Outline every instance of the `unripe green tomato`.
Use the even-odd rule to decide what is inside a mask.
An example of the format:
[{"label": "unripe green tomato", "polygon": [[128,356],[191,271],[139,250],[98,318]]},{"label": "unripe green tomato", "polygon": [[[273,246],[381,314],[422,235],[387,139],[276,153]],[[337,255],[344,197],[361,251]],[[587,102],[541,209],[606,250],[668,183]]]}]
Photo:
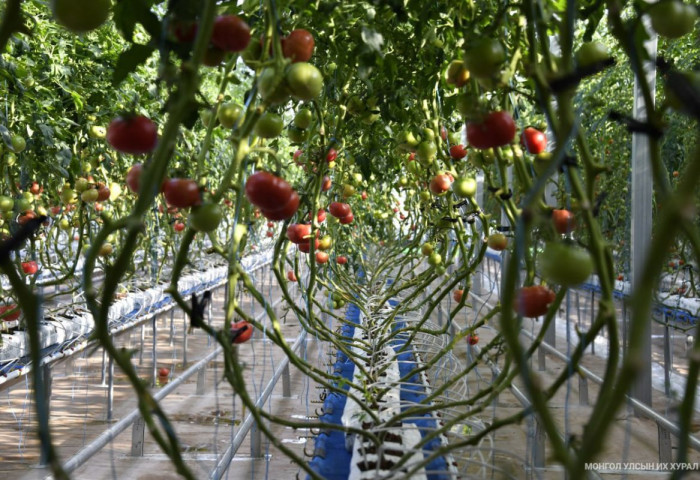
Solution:
[{"label": "unripe green tomato", "polygon": [[30,191],[26,191],[21,194],[22,198],[26,199],[27,201],[32,202],[35,200],[34,193],[33,195]]},{"label": "unripe green tomato", "polygon": [[361,173],[354,173],[352,176],[354,180],[357,184],[362,184],[364,179]]},{"label": "unripe green tomato", "polygon": [[477,188],[477,183],[475,179],[470,177],[459,177],[455,182],[452,187],[456,195],[463,198],[469,197],[473,198],[476,194]]},{"label": "unripe green tomato", "polygon": [[5,160],[8,166],[13,166],[17,163],[17,158],[15,154],[11,152],[8,152],[5,157]]},{"label": "unripe green tomato", "polygon": [[16,203],[17,204],[17,208],[19,212],[23,213],[32,209],[32,201],[29,200],[23,197],[19,198]]},{"label": "unripe green tomato", "polygon": [[10,220],[14,218],[14,212],[10,211],[6,211],[2,212],[2,218],[5,220]]},{"label": "unripe green tomato", "polygon": [[404,187],[408,185],[408,178],[404,176],[403,176],[399,178],[398,184],[400,187]]},{"label": "unripe green tomato", "polygon": [[407,168],[408,172],[412,174],[416,175],[420,174],[421,170],[421,167],[419,163],[415,161],[412,161],[408,163]]},{"label": "unripe green tomato", "polygon": [[434,141],[430,140],[430,141],[427,140],[422,142],[418,145],[416,153],[416,157],[423,165],[427,165],[431,164],[434,160],[437,152],[437,147]]},{"label": "unripe green tomato", "polygon": [[304,143],[309,137],[309,131],[293,126],[289,126],[287,132],[288,137],[290,142],[298,144]]},{"label": "unripe green tomato", "polygon": [[226,103],[222,103],[219,107],[217,115],[218,120],[221,125],[225,128],[229,129],[233,127],[240,117],[243,111],[242,107],[238,104],[234,102],[230,102]]},{"label": "unripe green tomato", "polygon": [[66,231],[72,228],[70,221],[66,218],[62,218],[58,223],[58,227],[62,230]]},{"label": "unripe green tomato", "polygon": [[442,262],[442,258],[440,254],[438,252],[434,251],[429,255],[428,259],[428,263],[432,266],[437,266],[441,264]]},{"label": "unripe green tomato", "polygon": [[347,198],[355,194],[356,191],[355,187],[349,184],[344,184],[343,186],[342,197]]},{"label": "unripe green tomato", "polygon": [[41,216],[48,216],[48,212],[46,208],[42,205],[39,205],[35,210],[38,215]]},{"label": "unripe green tomato", "polygon": [[429,191],[425,190],[420,192],[420,200],[423,202],[427,202],[431,200],[431,195]]},{"label": "unripe green tomato", "polygon": [[434,247],[432,243],[427,242],[423,244],[421,248],[421,252],[424,256],[428,256],[433,253],[434,249]]},{"label": "unripe green tomato", "polygon": [[194,209],[193,210],[190,219],[190,224],[193,229],[202,232],[209,232],[215,230],[221,222],[223,215],[223,213],[218,205],[213,203],[206,203],[203,205]]},{"label": "unripe green tomato", "polygon": [[306,129],[310,126],[313,119],[312,112],[306,108],[301,108],[296,114],[294,118],[294,124],[297,128],[302,129]]},{"label": "unripe green tomato", "polygon": [[7,212],[5,211],[10,211],[13,209],[14,205],[14,201],[11,197],[2,195],[4,196],[0,196],[0,211]]},{"label": "unripe green tomato", "polygon": [[100,256],[107,256],[111,255],[113,251],[113,247],[111,243],[105,243],[100,246],[100,248],[98,254]]},{"label": "unripe green tomato", "polygon": [[566,244],[562,242],[550,242],[545,245],[544,250],[538,259],[538,264],[539,270],[543,278],[549,282],[565,286],[571,286],[583,283],[593,272],[593,261],[590,253],[586,250],[576,246]]},{"label": "unripe green tomato", "polygon": [[76,228],[80,226],[80,222],[79,215],[78,217],[77,215],[73,217],[71,221],[73,227],[77,227]]},{"label": "unripe green tomato", "polygon": [[79,177],[75,182],[75,189],[78,193],[82,193],[86,191],[89,187],[89,183],[87,179],[83,177]]},{"label": "unripe green tomato", "polygon": [[11,138],[12,150],[16,153],[20,153],[25,150],[26,146],[26,142],[24,138],[18,135],[13,135]]},{"label": "unripe green tomato", "polygon": [[443,265],[439,265],[435,267],[435,272],[439,275],[444,275],[447,271],[446,267]]},{"label": "unripe green tomato", "polygon": [[120,184],[116,182],[112,182],[109,186],[110,192],[110,198],[109,196],[110,201],[114,201],[114,200],[118,199],[122,192],[122,188]]},{"label": "unripe green tomato", "polygon": [[62,200],[64,204],[73,204],[77,202],[77,196],[75,190],[74,190],[70,188],[66,188],[64,187],[60,194],[61,200]]},{"label": "unripe green tomato", "polygon": [[97,139],[104,139],[106,136],[106,129],[104,126],[94,125],[89,126],[88,135],[90,138]]},{"label": "unripe green tomato", "polygon": [[91,203],[96,202],[99,196],[99,193],[97,189],[92,188],[87,190],[86,190],[81,193],[81,200],[87,203]]}]

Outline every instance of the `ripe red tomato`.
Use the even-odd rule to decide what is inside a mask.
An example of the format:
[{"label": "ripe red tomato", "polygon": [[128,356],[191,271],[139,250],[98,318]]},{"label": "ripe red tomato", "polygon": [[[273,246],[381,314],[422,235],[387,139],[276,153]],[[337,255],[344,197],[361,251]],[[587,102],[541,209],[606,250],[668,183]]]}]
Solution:
[{"label": "ripe red tomato", "polygon": [[[310,242],[311,244],[310,239],[307,240],[302,242],[298,244],[298,248],[301,252],[305,253],[309,253],[311,247]],[[318,238],[314,238],[314,249],[317,250],[319,249],[320,243]]]},{"label": "ripe red tomato", "polygon": [[363,191],[361,195],[361,199],[364,200],[366,200],[368,197],[368,195],[366,191]]},{"label": "ripe red tomato", "polygon": [[479,336],[476,334],[469,334],[467,337],[467,343],[470,345],[474,345],[478,344],[479,340]]},{"label": "ripe red tomato", "polygon": [[349,224],[353,222],[354,218],[354,217],[353,213],[349,213],[349,214],[343,217],[339,218],[339,222],[342,224]]},{"label": "ripe red tomato", "polygon": [[282,48],[284,57],[292,59],[292,63],[299,62],[306,62],[311,58],[315,44],[313,36],[311,33],[304,29],[296,29],[290,33],[287,37],[282,40]]},{"label": "ripe red tomato", "polygon": [[99,182],[97,192],[98,190],[98,195],[97,200],[98,202],[102,202],[107,201],[110,197],[110,189],[104,184]]},{"label": "ripe red tomato", "polygon": [[514,305],[515,310],[521,315],[525,317],[534,318],[546,314],[550,304],[555,300],[555,293],[543,285],[535,285],[520,288],[517,293]]},{"label": "ripe red tomato", "polygon": [[176,222],[173,226],[173,227],[176,232],[180,232],[184,231],[185,227],[185,224],[182,222]]},{"label": "ripe red tomato", "polygon": [[318,223],[323,223],[326,219],[327,215],[325,210],[321,208],[321,209],[318,210],[317,215],[317,219]]},{"label": "ripe red tomato", "polygon": [[212,32],[211,43],[221,50],[231,52],[238,52],[244,50],[250,42],[251,37],[250,28],[246,22],[240,18],[234,15],[226,15],[224,16],[219,16],[215,21]]},{"label": "ripe red tomato", "polygon": [[134,193],[138,193],[139,187],[139,180],[144,166],[140,163],[136,163],[131,167],[127,173],[126,178],[126,182],[129,189]]},{"label": "ripe red tomato", "polygon": [[32,194],[37,195],[41,193],[41,189],[40,185],[36,182],[32,182],[31,186],[30,186],[29,190]]},{"label": "ripe red tomato", "polygon": [[111,122],[108,127],[106,137],[109,144],[119,152],[137,155],[149,153],[155,149],[158,139],[158,133],[156,124],[148,118],[141,115],[135,116],[118,117]]},{"label": "ripe red tomato", "polygon": [[242,320],[232,324],[230,332],[231,332],[232,343],[237,344],[243,343],[247,341],[252,337],[253,331],[253,326],[247,321]]},{"label": "ripe red tomato", "polygon": [[275,222],[270,221],[266,223],[268,228],[273,228],[275,224],[273,223]]},{"label": "ripe red tomato", "polygon": [[448,175],[442,174],[438,174],[431,180],[429,189],[436,195],[442,195],[446,193],[449,189],[452,183]]},{"label": "ripe red tomato", "polygon": [[297,212],[300,202],[300,198],[296,192],[292,191],[288,201],[281,208],[277,210],[271,211],[264,209],[262,211],[263,215],[268,219],[276,221],[285,220],[290,218]]},{"label": "ripe red tomato", "polygon": [[14,304],[6,305],[0,306],[0,320],[5,321],[13,321],[18,319],[20,315],[20,310],[15,303]]},{"label": "ripe red tomato", "polygon": [[312,227],[310,224],[299,224],[295,223],[288,226],[286,234],[288,238],[292,243],[299,244],[311,235],[311,231]]},{"label": "ripe red tomato", "polygon": [[18,217],[18,222],[20,225],[24,225],[31,220],[37,218],[37,213],[32,210],[28,210]]},{"label": "ripe red tomato", "polygon": [[330,163],[336,160],[337,156],[337,151],[333,148],[332,148],[327,152],[326,159],[328,163]]},{"label": "ripe red tomato", "polygon": [[329,211],[334,217],[339,218],[345,217],[351,213],[351,208],[349,204],[338,202],[332,202],[329,207]]},{"label": "ripe red tomato", "polygon": [[343,265],[347,264],[348,260],[346,256],[341,256],[343,255],[339,256],[336,259],[337,264]]},{"label": "ripe red tomato", "polygon": [[464,290],[460,289],[453,291],[453,297],[454,301],[458,303],[461,302],[462,298],[463,298]]},{"label": "ripe red tomato", "polygon": [[515,122],[509,112],[502,111],[490,112],[481,123],[468,123],[466,127],[467,133],[467,140],[472,146],[478,149],[482,149],[493,148],[509,144],[515,136],[516,130]]},{"label": "ripe red tomato", "polygon": [[196,181],[189,179],[174,178],[167,181],[165,183],[163,191],[167,203],[178,208],[185,208],[201,204],[201,197],[198,185]]},{"label": "ripe red tomato", "polygon": [[456,159],[454,160],[459,160],[467,156],[467,151],[463,145],[452,145],[449,150],[451,158]]},{"label": "ripe red tomato", "polygon": [[296,282],[298,281],[294,271],[290,270],[287,273],[287,277],[288,281],[292,282]]},{"label": "ripe red tomato", "polygon": [[521,143],[530,154],[538,154],[545,151],[547,143],[546,135],[542,132],[532,127],[526,127],[521,136]]},{"label": "ripe red tomato", "polygon": [[158,376],[163,377],[167,377],[170,375],[170,371],[168,368],[162,367],[158,370]]},{"label": "ripe red tomato", "polygon": [[568,210],[564,209],[554,209],[552,212],[552,219],[554,226],[555,230],[560,234],[567,234],[574,230],[576,223],[575,218],[572,212]]},{"label": "ripe red tomato", "polygon": [[316,251],[315,255],[316,261],[319,264],[324,264],[328,262],[329,258],[329,254],[323,251]]},{"label": "ripe red tomato", "polygon": [[245,186],[245,192],[247,197],[251,203],[265,211],[272,212],[283,209],[291,199],[293,190],[290,184],[283,179],[265,171],[258,171],[249,177]]},{"label": "ripe red tomato", "polygon": [[191,43],[195,40],[198,29],[198,25],[196,22],[177,20],[171,25],[171,31],[180,43]]},{"label": "ripe red tomato", "polygon": [[329,191],[332,185],[332,181],[329,176],[324,176],[322,184],[322,191],[324,192]]},{"label": "ripe red tomato", "polygon": [[36,261],[28,261],[26,262],[22,262],[21,265],[23,272],[27,275],[33,275],[38,272],[38,265]]}]

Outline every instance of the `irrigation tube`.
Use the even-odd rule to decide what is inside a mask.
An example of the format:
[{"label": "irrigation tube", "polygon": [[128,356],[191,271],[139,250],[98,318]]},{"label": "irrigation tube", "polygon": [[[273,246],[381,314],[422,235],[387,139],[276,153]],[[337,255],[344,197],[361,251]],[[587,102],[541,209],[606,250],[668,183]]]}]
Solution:
[{"label": "irrigation tube", "polygon": [[[219,480],[225,473],[229,467],[232,461],[234,456],[252,427],[255,420],[254,419],[252,413],[249,413],[238,431],[231,444],[223,455],[210,475],[210,480]],[[256,409],[262,407],[271,394],[275,386],[289,364],[289,357],[285,357],[275,372],[265,389],[258,398],[255,404]],[[292,351],[296,352],[306,337],[305,329],[297,338],[292,347]]]},{"label": "irrigation tube", "polygon": [[[78,468],[136,421],[141,416],[140,409],[135,409],[104,432],[83,449],[64,463],[63,468],[68,474]],[[179,376],[153,395],[154,400],[159,401],[163,399],[183,383],[187,379],[202,368],[206,368],[206,365],[222,351],[221,347],[218,348],[189,368]],[[259,321],[267,312],[264,311],[255,319]],[[281,302],[282,297],[272,304],[273,308]],[[276,372],[275,376],[277,379],[281,372]],[[52,479],[52,476],[47,476],[46,479]],[[297,349],[299,341],[294,345]]]}]

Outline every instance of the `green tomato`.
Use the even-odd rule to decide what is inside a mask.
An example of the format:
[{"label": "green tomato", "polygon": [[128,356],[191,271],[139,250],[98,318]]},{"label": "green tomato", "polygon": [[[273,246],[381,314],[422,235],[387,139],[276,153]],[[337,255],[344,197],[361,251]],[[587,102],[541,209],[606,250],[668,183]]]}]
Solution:
[{"label": "green tomato", "polygon": [[660,35],[669,38],[674,39],[679,38],[691,32],[698,17],[698,13],[696,8],[677,0],[663,0],[652,5],[648,11],[651,21],[652,28]]},{"label": "green tomato", "polygon": [[222,103],[219,107],[217,115],[219,122],[224,128],[229,129],[233,128],[233,127],[239,119],[243,111],[242,107],[238,104],[234,102],[227,103]]},{"label": "green tomato", "polygon": [[432,243],[427,242],[423,244],[421,248],[421,252],[424,256],[428,256],[433,253],[434,249],[434,247]]},{"label": "green tomato", "polygon": [[96,202],[99,196],[99,194],[98,190],[94,188],[91,188],[86,190],[81,193],[81,200],[87,203],[91,203]]},{"label": "green tomato", "polygon": [[581,248],[561,242],[550,242],[545,245],[544,250],[539,258],[538,265],[542,277],[548,282],[561,285],[566,287],[581,284],[593,273],[593,261],[589,252]]},{"label": "green tomato", "polygon": [[600,42],[587,42],[582,45],[576,53],[575,57],[577,64],[581,67],[587,67],[604,61],[610,58],[610,54],[606,45]]},{"label": "green tomato", "polygon": [[73,204],[77,202],[77,196],[75,190],[74,190],[70,188],[65,188],[61,191],[60,195],[62,202],[67,205],[69,204]]},{"label": "green tomato", "polygon": [[502,65],[506,59],[506,53],[502,43],[496,39],[482,39],[467,49],[465,53],[465,61],[467,68],[471,74],[478,78],[490,78],[499,72]]},{"label": "green tomato", "polygon": [[321,73],[314,65],[304,62],[298,62],[289,66],[286,72],[285,76],[291,95],[300,100],[309,101],[315,99],[320,93],[323,87],[323,78]]},{"label": "green tomato", "polygon": [[16,153],[21,153],[26,147],[26,142],[24,138],[18,135],[12,135],[11,140],[12,150]]},{"label": "green tomato", "polygon": [[412,161],[408,163],[407,168],[408,172],[413,174],[416,175],[420,174],[421,170],[421,166],[418,162],[414,161]]},{"label": "green tomato", "polygon": [[13,209],[14,205],[14,201],[11,197],[2,195],[4,196],[0,196],[0,211],[5,212],[10,211]]},{"label": "green tomato", "polygon": [[302,108],[296,113],[294,120],[294,124],[297,128],[302,129],[306,129],[310,126],[313,119],[312,112],[306,108]]},{"label": "green tomato", "polygon": [[430,140],[425,140],[418,145],[416,153],[416,157],[423,165],[427,165],[431,164],[434,160],[437,152],[437,147],[434,141]]},{"label": "green tomato", "polygon": [[23,197],[21,197],[21,198],[17,200],[16,204],[19,212],[23,213],[32,209],[32,201],[27,199]]},{"label": "green tomato", "polygon": [[15,154],[11,152],[8,152],[5,157],[5,160],[8,166],[13,166],[17,163],[17,158]]},{"label": "green tomato", "polygon": [[210,203],[206,203],[194,209],[193,210],[190,219],[190,224],[193,229],[200,232],[209,232],[215,230],[221,222],[223,215],[221,208],[216,204]]},{"label": "green tomato", "polygon": [[79,193],[81,193],[85,191],[89,188],[89,183],[87,179],[83,177],[79,177],[75,182],[75,190]]},{"label": "green tomato", "polygon": [[470,177],[461,177],[457,178],[452,187],[455,194],[459,197],[465,198],[468,197],[472,198],[476,195],[477,187],[477,183],[475,179]]},{"label": "green tomato", "polygon": [[70,222],[67,218],[62,218],[58,223],[58,227],[62,230],[66,231],[71,229],[72,227],[71,223]]},{"label": "green tomato", "polygon": [[289,140],[293,143],[300,144],[305,142],[309,137],[309,131],[307,130],[292,126],[288,128],[287,133]]},{"label": "green tomato", "polygon": [[266,67],[260,74],[257,81],[258,86],[258,90],[263,100],[270,105],[276,105],[285,103],[289,100],[290,92],[288,86],[286,85],[284,77],[278,74],[276,70],[272,67]]},{"label": "green tomato", "polygon": [[438,252],[434,251],[429,255],[428,259],[428,263],[432,266],[437,267],[437,266],[442,264],[442,258],[440,254]]},{"label": "green tomato", "polygon": [[95,125],[91,125],[88,130],[88,135],[90,138],[97,139],[104,139],[106,136],[106,128],[103,126]]},{"label": "green tomato", "polygon": [[420,192],[420,200],[425,203],[431,200],[431,195],[429,191],[425,190]]},{"label": "green tomato", "polygon": [[420,137],[416,138],[416,136],[412,132],[408,130],[404,130],[397,138],[397,143],[401,146],[406,150],[410,150],[418,145]]},{"label": "green tomato", "polygon": [[546,170],[549,166],[552,160],[552,156],[551,152],[541,152],[534,157],[533,162],[533,167],[537,175],[542,175]]},{"label": "green tomato", "polygon": [[71,31],[77,33],[81,33],[93,30],[102,25],[108,18],[111,5],[110,0],[51,0],[52,11],[56,21]]},{"label": "green tomato", "polygon": [[283,119],[278,115],[266,111],[258,120],[255,126],[254,131],[257,136],[264,138],[276,138],[281,132],[283,128]]}]

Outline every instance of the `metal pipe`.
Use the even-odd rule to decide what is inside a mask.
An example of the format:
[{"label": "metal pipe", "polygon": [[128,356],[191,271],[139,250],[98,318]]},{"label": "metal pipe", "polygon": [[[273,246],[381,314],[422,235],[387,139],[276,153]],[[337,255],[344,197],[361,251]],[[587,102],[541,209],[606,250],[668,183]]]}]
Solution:
[{"label": "metal pipe", "polygon": [[[249,413],[240,427],[231,444],[218,462],[216,466],[209,476],[210,479],[220,479],[226,472],[237,451],[255,422],[253,415]],[[255,403],[255,408],[260,408],[267,400],[271,394],[276,384],[282,375],[289,362],[289,357],[285,357],[276,370],[270,381]],[[306,337],[306,331],[303,331],[296,340],[292,347],[292,351],[296,352]]]}]

